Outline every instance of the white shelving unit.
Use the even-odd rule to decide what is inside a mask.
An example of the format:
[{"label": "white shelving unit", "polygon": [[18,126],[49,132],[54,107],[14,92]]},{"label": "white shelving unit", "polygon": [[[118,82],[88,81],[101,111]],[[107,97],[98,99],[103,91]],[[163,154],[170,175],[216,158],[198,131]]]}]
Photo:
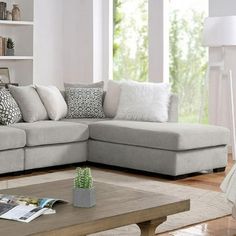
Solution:
[{"label": "white shelving unit", "polygon": [[[15,44],[15,56],[0,56],[0,67],[8,67],[9,69],[11,82],[18,83],[21,85],[32,84],[33,82],[33,66],[34,62],[33,45],[34,23],[34,0],[18,0],[17,2],[21,11],[21,21],[16,21],[0,20],[0,36],[8,38],[12,38]],[[7,4],[7,9],[11,11],[14,0],[4,0]]]},{"label": "white shelving unit", "polygon": [[33,56],[0,56],[0,60],[33,60]]},{"label": "white shelving unit", "polygon": [[0,25],[9,25],[16,26],[14,25],[24,26],[28,26],[26,25],[31,26],[32,26],[35,24],[31,21],[14,21],[0,20]]}]

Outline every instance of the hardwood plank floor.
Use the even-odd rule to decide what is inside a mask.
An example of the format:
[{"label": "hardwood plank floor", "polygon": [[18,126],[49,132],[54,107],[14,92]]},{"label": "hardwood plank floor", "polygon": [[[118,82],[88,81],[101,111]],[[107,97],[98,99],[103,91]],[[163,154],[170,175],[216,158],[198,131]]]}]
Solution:
[{"label": "hardwood plank floor", "polygon": [[[206,222],[189,227],[184,228],[179,230],[167,233],[161,234],[159,236],[236,236],[236,220],[231,217],[232,216],[229,216]],[[216,191],[220,191],[220,185],[226,175],[232,167],[235,162],[233,162],[231,156],[229,156],[229,162],[225,172],[219,173],[214,173],[206,174],[175,181],[174,183],[182,185],[186,185],[194,187],[212,190]]]}]

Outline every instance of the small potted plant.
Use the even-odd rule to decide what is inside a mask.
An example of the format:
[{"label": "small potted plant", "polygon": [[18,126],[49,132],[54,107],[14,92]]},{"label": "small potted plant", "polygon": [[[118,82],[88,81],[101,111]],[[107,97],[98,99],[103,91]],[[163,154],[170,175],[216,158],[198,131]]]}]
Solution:
[{"label": "small potted plant", "polygon": [[7,41],[7,46],[6,55],[9,56],[14,56],[14,49],[15,45],[12,39],[10,38],[8,38]]},{"label": "small potted plant", "polygon": [[94,206],[95,206],[96,202],[95,193],[95,189],[93,185],[93,179],[92,177],[90,168],[80,168],[80,167],[76,169],[76,176],[74,180],[73,197],[73,202],[74,206],[79,207],[83,207],[88,208]]}]

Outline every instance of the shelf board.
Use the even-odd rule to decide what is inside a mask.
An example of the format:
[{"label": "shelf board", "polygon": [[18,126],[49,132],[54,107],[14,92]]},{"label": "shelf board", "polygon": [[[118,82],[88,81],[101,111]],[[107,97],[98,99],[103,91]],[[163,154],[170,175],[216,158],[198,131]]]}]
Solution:
[{"label": "shelf board", "polygon": [[33,21],[12,21],[4,20],[0,20],[0,25],[10,25],[15,26],[13,25],[19,26],[17,25],[21,26],[19,25],[24,26],[33,26],[34,22],[33,24]]},{"label": "shelf board", "polygon": [[0,56],[0,60],[33,60],[33,56]]}]

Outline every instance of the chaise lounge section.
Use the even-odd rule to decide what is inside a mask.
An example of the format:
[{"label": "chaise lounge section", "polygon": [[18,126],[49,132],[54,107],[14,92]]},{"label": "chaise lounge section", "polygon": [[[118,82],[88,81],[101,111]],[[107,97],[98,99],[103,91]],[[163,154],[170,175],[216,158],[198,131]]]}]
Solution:
[{"label": "chaise lounge section", "polygon": [[204,170],[217,169],[225,167],[227,163],[227,146],[229,135],[226,128],[207,125],[168,123],[138,122],[130,121],[119,121],[114,120],[110,121],[103,121],[89,125],[90,132],[89,149],[89,154],[88,159],[90,162],[101,163],[109,165],[123,167],[157,173],[165,175],[175,176],[179,176]]}]

